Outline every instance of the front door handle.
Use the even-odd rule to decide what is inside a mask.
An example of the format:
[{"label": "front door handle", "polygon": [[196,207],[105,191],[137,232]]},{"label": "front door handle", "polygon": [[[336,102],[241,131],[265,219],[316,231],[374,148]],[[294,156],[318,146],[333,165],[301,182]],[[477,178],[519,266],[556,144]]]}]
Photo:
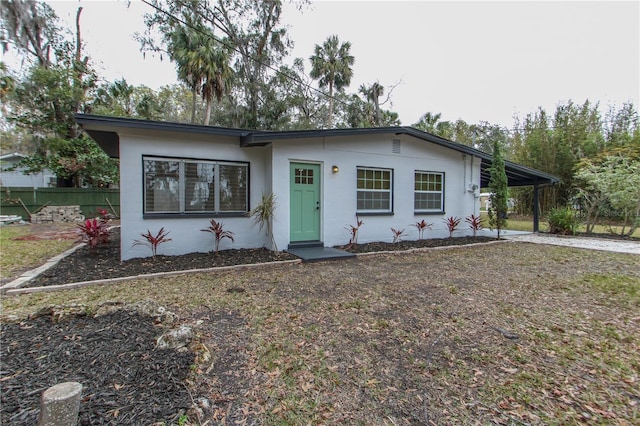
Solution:
[{"label": "front door handle", "polygon": [[318,211],[320,207],[320,203],[318,200],[316,203],[316,208]]}]

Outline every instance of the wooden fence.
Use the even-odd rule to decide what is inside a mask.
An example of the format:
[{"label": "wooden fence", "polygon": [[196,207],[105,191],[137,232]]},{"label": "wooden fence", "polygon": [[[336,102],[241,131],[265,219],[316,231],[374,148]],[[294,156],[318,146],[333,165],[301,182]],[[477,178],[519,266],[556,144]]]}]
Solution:
[{"label": "wooden fence", "polygon": [[45,206],[56,206],[79,205],[83,215],[88,218],[97,216],[97,209],[105,209],[111,214],[119,217],[120,211],[120,204],[119,189],[81,188],[35,188],[13,187],[0,187],[0,215],[15,215],[22,216],[24,220],[29,220],[29,214],[33,214]]}]

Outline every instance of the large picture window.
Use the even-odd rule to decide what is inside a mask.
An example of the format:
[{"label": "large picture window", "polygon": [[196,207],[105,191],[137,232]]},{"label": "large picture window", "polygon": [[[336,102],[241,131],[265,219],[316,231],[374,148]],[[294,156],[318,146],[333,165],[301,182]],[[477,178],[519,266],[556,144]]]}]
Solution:
[{"label": "large picture window", "polygon": [[393,174],[391,169],[386,169],[359,167],[357,169],[357,209],[358,213],[392,213],[392,202]]},{"label": "large picture window", "polygon": [[152,157],[143,157],[144,175],[144,214],[177,213],[246,213],[248,209],[248,164],[216,161],[164,158]]},{"label": "large picture window", "polygon": [[444,173],[415,171],[414,204],[414,208],[415,212],[444,212]]}]

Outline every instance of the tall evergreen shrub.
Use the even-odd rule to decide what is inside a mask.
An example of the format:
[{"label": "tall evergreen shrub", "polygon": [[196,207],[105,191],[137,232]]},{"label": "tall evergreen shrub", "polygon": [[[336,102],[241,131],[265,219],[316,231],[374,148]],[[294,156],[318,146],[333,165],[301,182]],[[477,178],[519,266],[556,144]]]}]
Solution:
[{"label": "tall evergreen shrub", "polygon": [[503,156],[497,140],[493,147],[493,158],[492,165],[490,169],[490,180],[489,184],[490,194],[489,223],[491,228],[497,229],[498,238],[500,238],[501,231],[506,225],[507,213],[508,183]]}]

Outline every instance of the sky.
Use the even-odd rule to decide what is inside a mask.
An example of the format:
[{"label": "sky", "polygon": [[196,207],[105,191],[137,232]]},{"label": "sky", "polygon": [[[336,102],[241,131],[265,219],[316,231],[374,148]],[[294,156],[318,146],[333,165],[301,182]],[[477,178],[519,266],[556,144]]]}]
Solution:
[{"label": "sky", "polygon": [[[602,111],[630,102],[640,108],[640,2],[636,1],[403,1],[316,1],[300,10],[286,0],[282,20],[295,46],[288,58],[303,57],[307,71],[311,68],[308,60],[316,44],[322,44],[331,34],[351,43],[351,53],[355,58],[353,79],[346,91],[354,93],[361,84],[381,83],[389,91],[393,85],[390,102],[382,107],[398,112],[403,125],[413,125],[425,112],[442,113],[442,120],[462,119],[469,123],[487,122],[509,128],[513,127],[515,115],[522,118],[541,107],[552,115],[558,105],[571,100],[576,103],[599,102]],[[144,31],[143,13],[153,11],[143,2],[68,0],[49,1],[60,17],[73,27],[76,7],[83,6],[81,25],[87,51],[96,64],[99,75],[110,81],[124,77],[132,85],[144,84],[155,89],[176,82],[174,65],[165,59],[142,54],[132,34]]]}]

